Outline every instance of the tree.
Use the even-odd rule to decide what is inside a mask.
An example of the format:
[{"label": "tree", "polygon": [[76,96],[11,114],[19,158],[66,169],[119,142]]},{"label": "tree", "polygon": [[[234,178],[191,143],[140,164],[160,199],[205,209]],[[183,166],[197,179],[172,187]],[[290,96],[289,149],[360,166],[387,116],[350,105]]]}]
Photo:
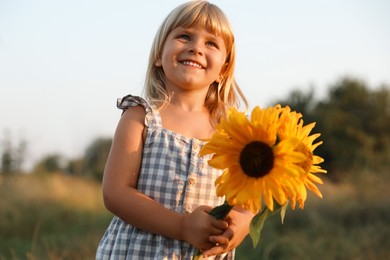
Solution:
[{"label": "tree", "polygon": [[22,172],[22,168],[25,158],[27,147],[27,143],[25,139],[20,139],[16,145],[15,145],[12,140],[10,132],[5,132],[5,136],[1,143],[2,150],[1,153],[1,161],[0,174],[6,175],[18,173]]},{"label": "tree", "polygon": [[66,168],[67,172],[73,175],[77,175],[82,176],[84,172],[85,159],[83,158],[77,158],[69,161],[67,166]]},{"label": "tree", "polygon": [[352,171],[363,168],[378,169],[376,168],[390,167],[390,163],[388,159],[390,156],[390,90],[389,86],[384,85],[376,90],[368,87],[364,81],[348,77],[339,80],[329,88],[328,96],[324,99],[317,102],[313,99],[313,91],[306,94],[300,91],[293,91],[287,100],[278,102],[284,105],[289,105],[292,109],[302,113],[305,124],[312,122],[316,122],[316,126],[311,133],[321,133],[321,137],[317,141],[322,140],[323,144],[316,149],[316,153],[326,160],[322,165],[330,173],[327,175],[337,179],[339,172]]},{"label": "tree", "polygon": [[4,174],[9,174],[15,171],[13,154],[12,147],[11,147],[9,142],[3,142],[5,143],[3,151],[1,157],[1,173]]},{"label": "tree", "polygon": [[63,172],[64,170],[65,159],[60,155],[58,154],[52,154],[46,156],[36,164],[33,171],[34,173],[43,174],[50,173]]},{"label": "tree", "polygon": [[299,90],[294,90],[292,91],[287,99],[283,99],[276,102],[276,103],[281,105],[282,106],[288,106],[294,111],[296,111],[302,114],[305,124],[310,123],[315,121],[314,114],[313,116],[313,111],[315,108],[317,104],[316,100],[314,98],[314,93],[315,95],[313,88],[311,88],[309,92],[305,93],[303,91]]},{"label": "tree", "polygon": [[333,155],[328,158],[334,168],[345,170],[353,168],[359,168],[366,167],[374,168],[382,154],[389,151],[389,140],[390,136],[389,127],[390,111],[389,88],[383,87],[379,91],[371,90],[364,81],[348,78],[343,78],[330,88],[328,99],[318,104],[315,113],[319,121],[319,126],[320,130],[323,134],[324,144],[321,151],[327,150],[327,156],[331,150]]},{"label": "tree", "polygon": [[279,100],[277,103],[281,104],[283,106],[289,106],[291,109],[301,113],[306,116],[312,114],[313,108],[315,107],[316,103],[314,99],[314,91],[312,87],[309,92],[305,93],[303,91],[299,90],[293,90],[290,94],[288,98],[283,100]]},{"label": "tree", "polygon": [[112,139],[110,138],[98,138],[93,141],[91,145],[87,147],[84,157],[84,171],[86,175],[89,175],[101,181],[103,175],[104,169],[109,152],[111,147]]}]

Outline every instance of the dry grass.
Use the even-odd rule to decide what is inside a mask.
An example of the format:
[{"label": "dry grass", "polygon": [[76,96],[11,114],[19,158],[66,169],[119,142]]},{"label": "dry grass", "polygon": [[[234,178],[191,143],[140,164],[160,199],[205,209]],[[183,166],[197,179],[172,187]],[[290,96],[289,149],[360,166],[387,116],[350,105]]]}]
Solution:
[{"label": "dry grass", "polygon": [[[61,174],[54,174],[50,175],[36,176],[37,175],[14,176],[4,179],[0,183],[0,188],[8,190],[6,196],[17,200],[23,198],[25,203],[35,203],[39,202],[56,203],[64,206],[81,210],[95,211],[99,211],[104,208],[101,199],[100,184],[88,180]],[[2,202],[8,202],[6,200]]]},{"label": "dry grass", "polygon": [[[288,210],[283,226],[278,217],[273,217],[266,222],[258,249],[253,249],[249,238],[238,248],[236,260],[253,259],[386,259],[390,259],[390,188],[389,190],[390,178],[386,172],[381,174],[366,172],[349,174],[350,178],[338,184],[333,184],[327,181],[320,188],[325,198],[319,199],[310,193],[304,209]],[[92,181],[59,174],[42,176],[33,175],[13,176],[0,180],[0,259],[93,259],[97,245],[111,218],[102,203],[101,197],[100,184]]]},{"label": "dry grass", "polygon": [[97,245],[111,217],[105,209],[101,199],[100,184],[95,182],[61,174],[42,176],[31,175],[21,176],[13,176],[3,179],[0,183],[0,195],[3,199],[0,202],[0,249],[0,259],[93,259]]}]

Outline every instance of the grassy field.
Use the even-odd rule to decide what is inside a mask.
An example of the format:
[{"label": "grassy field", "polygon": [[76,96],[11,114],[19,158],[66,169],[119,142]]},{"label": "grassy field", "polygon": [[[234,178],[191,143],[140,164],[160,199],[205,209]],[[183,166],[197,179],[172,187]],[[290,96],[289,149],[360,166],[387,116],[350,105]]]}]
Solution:
[{"label": "grassy field", "polygon": [[97,245],[111,217],[105,209],[101,201],[100,185],[97,183],[63,175],[58,174],[47,176],[16,176],[2,179],[0,186],[0,239],[0,259],[93,259]]},{"label": "grassy field", "polygon": [[[279,217],[275,216],[267,221],[262,236],[259,247],[252,249],[251,241],[247,239],[238,249],[236,259],[368,259],[390,259],[390,200],[389,177],[381,178],[374,174],[362,173],[338,185],[327,182],[321,187],[325,198],[321,200],[310,194],[304,210],[287,211],[285,223],[281,225]],[[96,247],[111,217],[102,204],[99,183],[69,176],[55,174],[47,176],[14,176],[0,179],[0,259],[94,259]]]}]

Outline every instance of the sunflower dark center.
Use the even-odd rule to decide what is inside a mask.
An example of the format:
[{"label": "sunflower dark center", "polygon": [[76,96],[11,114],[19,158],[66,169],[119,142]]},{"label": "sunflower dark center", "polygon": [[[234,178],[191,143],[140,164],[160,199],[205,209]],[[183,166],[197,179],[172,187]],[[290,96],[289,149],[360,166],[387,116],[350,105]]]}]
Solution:
[{"label": "sunflower dark center", "polygon": [[274,157],[273,152],[271,147],[264,143],[259,141],[254,141],[249,143],[245,146],[241,152],[239,160],[241,167],[245,174],[251,177],[257,178],[262,177],[266,175],[270,172],[273,167],[274,161]]}]

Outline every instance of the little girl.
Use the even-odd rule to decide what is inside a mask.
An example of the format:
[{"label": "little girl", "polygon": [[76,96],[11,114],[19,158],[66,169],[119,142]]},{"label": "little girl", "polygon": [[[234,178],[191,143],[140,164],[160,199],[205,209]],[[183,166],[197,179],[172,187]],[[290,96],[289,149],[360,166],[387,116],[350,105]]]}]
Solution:
[{"label": "little girl", "polygon": [[205,1],[190,1],[175,8],[163,22],[156,35],[151,50],[145,86],[147,99],[129,95],[118,101],[118,107],[124,111],[118,124],[104,174],[103,183],[103,196],[105,205],[115,216],[106,231],[98,247],[96,259],[191,259],[197,248],[209,259],[234,259],[234,250],[248,233],[251,214],[239,208],[234,208],[225,220],[218,220],[207,213],[214,207],[224,203],[224,198],[216,197],[214,181],[222,172],[208,166],[207,162],[211,157],[199,157],[199,150],[204,144],[204,140],[211,137],[216,123],[225,116],[227,107],[238,106],[240,96],[246,105],[245,99],[234,79],[235,51],[234,35],[226,17],[218,7]]}]

